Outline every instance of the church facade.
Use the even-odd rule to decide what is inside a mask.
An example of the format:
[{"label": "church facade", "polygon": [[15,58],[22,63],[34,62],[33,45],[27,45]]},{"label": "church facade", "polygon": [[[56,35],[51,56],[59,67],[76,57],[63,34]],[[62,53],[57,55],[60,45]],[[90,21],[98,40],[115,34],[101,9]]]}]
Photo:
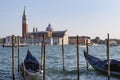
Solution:
[{"label": "church facade", "polygon": [[44,35],[45,36],[45,40],[47,44],[53,45],[57,45],[57,44],[61,45],[62,43],[62,38],[64,42],[64,44],[68,44],[68,31],[67,30],[61,31],[54,31],[54,30],[50,23],[47,25],[49,26],[47,26],[45,31],[38,31],[38,29],[37,28],[33,28],[33,31],[32,32],[28,32],[29,27],[28,26],[28,20],[25,8],[24,9],[24,10],[22,18],[22,34],[21,43],[33,44],[37,44],[35,45],[40,44],[41,44],[42,40],[42,36]]}]

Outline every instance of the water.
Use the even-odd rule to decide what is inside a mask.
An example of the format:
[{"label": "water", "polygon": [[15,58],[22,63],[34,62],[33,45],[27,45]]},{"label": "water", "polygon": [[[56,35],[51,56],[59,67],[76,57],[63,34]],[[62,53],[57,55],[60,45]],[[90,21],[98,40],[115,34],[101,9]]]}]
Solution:
[{"label": "water", "polygon": [[[52,46],[48,45],[46,47],[46,72],[47,80],[77,80],[77,62],[76,45],[68,45],[64,46],[65,56],[65,72],[63,72],[62,57],[62,49],[60,45],[56,45]],[[11,48],[5,47],[7,48],[4,48],[0,46],[0,80],[10,80],[12,79],[11,68],[12,64],[11,63],[12,59],[11,58],[12,55]],[[80,80],[108,80],[107,77],[108,76],[102,75],[103,74],[96,72],[90,65],[88,70],[86,70],[86,62],[83,55],[83,49],[85,49],[85,47],[80,47]],[[24,47],[20,48],[20,61],[21,63],[24,59],[26,55],[27,50],[28,48],[31,52],[39,61],[40,63],[41,58],[40,54],[41,50],[41,46],[30,46],[28,47]],[[89,49],[89,54],[91,54],[102,59],[106,59],[106,47],[104,45],[100,45],[98,46],[90,46]],[[120,60],[120,46],[113,46],[115,47],[110,47],[110,58],[114,58],[115,59]],[[15,74],[16,80],[22,80],[22,79],[21,75],[17,72],[17,48],[15,48]],[[111,77],[111,80],[120,80],[119,78]]]}]

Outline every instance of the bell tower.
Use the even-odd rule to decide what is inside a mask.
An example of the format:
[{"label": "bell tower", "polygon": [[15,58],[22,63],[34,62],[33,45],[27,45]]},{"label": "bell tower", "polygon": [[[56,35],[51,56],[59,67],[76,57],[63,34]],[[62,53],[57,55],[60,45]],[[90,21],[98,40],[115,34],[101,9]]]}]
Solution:
[{"label": "bell tower", "polygon": [[25,38],[28,36],[28,22],[26,13],[25,8],[24,6],[24,10],[22,18],[22,37]]}]

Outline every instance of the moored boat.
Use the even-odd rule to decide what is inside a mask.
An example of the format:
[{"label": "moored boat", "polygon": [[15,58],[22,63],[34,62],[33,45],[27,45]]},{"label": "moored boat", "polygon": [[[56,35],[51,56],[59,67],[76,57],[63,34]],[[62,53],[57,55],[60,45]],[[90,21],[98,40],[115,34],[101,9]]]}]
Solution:
[{"label": "moored boat", "polygon": [[[12,47],[12,44],[4,44],[1,46],[6,47]],[[26,44],[19,44],[20,47],[25,47],[29,45]],[[18,44],[15,44],[14,47],[18,47]]]},{"label": "moored boat", "polygon": [[[84,49],[84,56],[85,58],[92,67],[96,70],[106,74],[108,73],[108,67],[107,60],[102,60],[89,54],[88,55]],[[110,59],[110,75],[111,75],[115,76],[120,77],[120,61],[114,59]]]},{"label": "moored boat", "polygon": [[28,49],[26,57],[20,67],[21,74],[22,74],[25,80],[38,80],[36,79],[41,78],[42,74],[43,70],[42,72],[42,67],[41,66],[37,60],[34,56],[33,57],[31,53]]}]

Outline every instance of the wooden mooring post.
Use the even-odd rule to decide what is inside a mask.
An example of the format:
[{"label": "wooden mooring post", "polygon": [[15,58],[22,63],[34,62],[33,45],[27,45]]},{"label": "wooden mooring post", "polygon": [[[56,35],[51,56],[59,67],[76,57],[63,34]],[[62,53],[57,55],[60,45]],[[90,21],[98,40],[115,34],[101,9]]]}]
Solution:
[{"label": "wooden mooring post", "polygon": [[77,80],[81,79],[79,77],[80,72],[79,65],[79,36],[77,36],[77,75],[78,73]]},{"label": "wooden mooring post", "polygon": [[64,62],[64,41],[62,37],[62,55],[63,67],[63,71],[65,71]]},{"label": "wooden mooring post", "polygon": [[44,51],[43,58],[43,80],[46,80],[46,46],[45,39],[45,35],[43,35],[43,53]]},{"label": "wooden mooring post", "polygon": [[41,60],[42,70],[43,68],[43,41],[42,39],[41,46]]},{"label": "wooden mooring post", "polygon": [[19,56],[20,58],[19,54],[20,56],[20,37],[18,37],[18,73],[20,68],[19,64],[20,66],[20,61]]},{"label": "wooden mooring post", "polygon": [[14,35],[12,35],[12,80],[15,80],[14,67]]},{"label": "wooden mooring post", "polygon": [[109,42],[109,34],[107,34],[108,39],[107,40],[107,55],[108,67],[108,80],[110,80],[110,60],[109,55],[110,51]]},{"label": "wooden mooring post", "polygon": [[87,55],[86,66],[87,71],[88,69],[88,38],[86,41],[86,47]]}]

